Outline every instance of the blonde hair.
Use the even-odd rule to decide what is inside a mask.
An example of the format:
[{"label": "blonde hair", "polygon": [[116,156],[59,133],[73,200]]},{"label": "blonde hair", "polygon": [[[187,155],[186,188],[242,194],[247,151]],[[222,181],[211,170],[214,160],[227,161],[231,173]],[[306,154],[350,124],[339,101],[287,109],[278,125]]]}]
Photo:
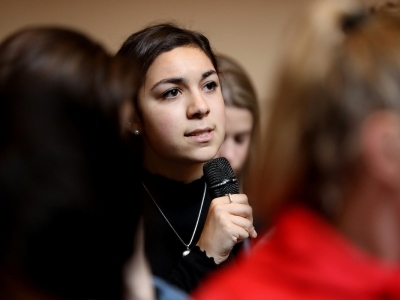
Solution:
[{"label": "blonde hair", "polygon": [[241,172],[239,180],[243,190],[245,193],[251,180],[248,176],[249,171],[253,168],[255,161],[255,144],[259,138],[259,107],[257,94],[249,76],[242,66],[232,58],[222,54],[217,54],[216,56],[220,73],[220,78],[222,94],[224,99],[225,106],[246,109],[251,113],[253,120],[251,136],[248,155],[245,163]]},{"label": "blonde hair", "polygon": [[368,14],[367,10],[349,1],[316,1],[308,11],[287,54],[285,62],[281,69],[276,93],[272,104],[270,121],[267,133],[259,151],[259,170],[254,175],[254,182],[252,194],[256,195],[266,214],[272,213],[289,202],[300,202],[315,209],[329,218],[334,218],[340,209],[340,202],[361,167],[357,138],[359,128],[366,115],[375,110],[384,109],[399,109],[400,103],[400,19],[387,14]]}]

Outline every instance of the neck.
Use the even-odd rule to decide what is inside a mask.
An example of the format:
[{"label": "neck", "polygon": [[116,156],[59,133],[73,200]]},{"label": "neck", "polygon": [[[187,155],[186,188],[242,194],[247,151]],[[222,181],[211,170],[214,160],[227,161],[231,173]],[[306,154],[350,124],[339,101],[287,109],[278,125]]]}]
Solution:
[{"label": "neck", "polygon": [[399,205],[400,199],[400,195],[397,194],[371,182],[363,182],[357,186],[356,191],[345,201],[346,205],[338,222],[338,226],[341,231],[356,244],[373,255],[390,262],[400,262],[400,222],[399,217],[400,209]]},{"label": "neck", "polygon": [[145,156],[143,160],[143,167],[151,173],[160,175],[170,179],[185,183],[189,183],[203,176],[203,162],[191,163],[187,163],[183,162],[181,163],[162,160],[152,157],[147,157]]}]

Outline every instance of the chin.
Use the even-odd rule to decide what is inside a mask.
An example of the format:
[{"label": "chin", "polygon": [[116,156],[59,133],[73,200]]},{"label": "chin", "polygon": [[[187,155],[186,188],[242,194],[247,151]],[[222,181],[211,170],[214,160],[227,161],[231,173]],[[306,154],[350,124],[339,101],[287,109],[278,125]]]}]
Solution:
[{"label": "chin", "polygon": [[216,157],[217,152],[215,151],[205,151],[201,153],[197,153],[195,156],[195,160],[198,162],[204,163]]}]

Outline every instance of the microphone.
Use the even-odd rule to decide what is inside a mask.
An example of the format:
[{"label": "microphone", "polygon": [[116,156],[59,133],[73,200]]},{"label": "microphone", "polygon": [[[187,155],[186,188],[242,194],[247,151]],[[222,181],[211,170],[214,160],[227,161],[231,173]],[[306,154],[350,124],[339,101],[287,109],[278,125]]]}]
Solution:
[{"label": "microphone", "polygon": [[[225,157],[219,157],[209,161],[203,165],[203,171],[205,178],[212,199],[225,196],[228,194],[239,194],[239,186],[236,178],[232,168],[228,161]],[[244,246],[245,251],[249,251],[252,244],[251,238],[244,241]],[[250,239],[250,243],[248,242]]]},{"label": "microphone", "polygon": [[211,160],[204,164],[203,171],[205,178],[210,194],[213,199],[215,198],[222,197],[228,194],[239,194],[239,186],[237,180],[233,171],[228,161],[225,157],[220,157]]}]

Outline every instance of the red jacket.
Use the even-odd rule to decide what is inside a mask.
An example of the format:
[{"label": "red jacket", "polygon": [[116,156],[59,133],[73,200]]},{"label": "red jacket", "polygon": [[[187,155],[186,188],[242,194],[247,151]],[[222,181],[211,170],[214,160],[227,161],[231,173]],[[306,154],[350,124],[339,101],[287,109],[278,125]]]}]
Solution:
[{"label": "red jacket", "polygon": [[357,247],[343,236],[328,223],[310,210],[298,206],[287,210],[278,218],[273,230],[256,245],[249,256],[243,256],[236,264],[231,265],[217,273],[197,289],[193,295],[194,300],[249,299],[253,300],[260,299],[353,299],[400,299],[400,266],[383,262],[367,254]]}]

